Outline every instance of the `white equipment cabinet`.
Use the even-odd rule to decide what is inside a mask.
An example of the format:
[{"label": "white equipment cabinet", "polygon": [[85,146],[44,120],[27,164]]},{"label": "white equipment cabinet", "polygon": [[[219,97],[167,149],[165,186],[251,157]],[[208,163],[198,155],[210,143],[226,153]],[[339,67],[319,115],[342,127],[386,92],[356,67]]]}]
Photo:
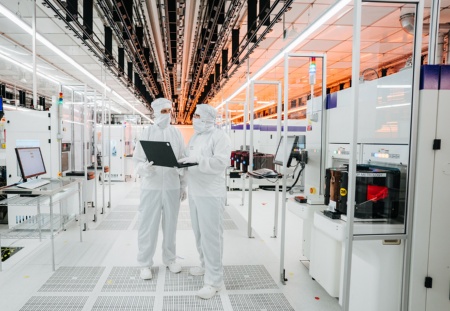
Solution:
[{"label": "white equipment cabinet", "polygon": [[[111,162],[110,171],[111,181],[125,181],[125,176],[127,175],[125,169],[125,165],[126,149],[131,150],[132,143],[131,138],[131,125],[111,125],[111,135],[110,144],[105,144],[104,151],[106,155],[111,155]],[[108,162],[102,164],[103,166],[108,164]],[[104,178],[108,178],[108,174],[106,174]],[[107,134],[103,134],[107,136],[108,138]]]},{"label": "white equipment cabinet", "polygon": [[[397,241],[354,241],[352,262],[350,311],[365,310],[371,311],[388,310],[400,310],[400,296],[402,277],[402,269],[404,242]],[[312,233],[312,241],[313,247],[311,253],[310,274],[332,297],[342,297],[343,267],[345,248],[345,242],[346,222],[342,220],[333,220],[317,211],[314,215],[314,223]],[[383,234],[397,232],[403,232],[403,225],[386,224],[382,222],[378,223],[354,223],[354,234]]]},{"label": "white equipment cabinet", "polygon": [[311,235],[314,217],[315,212],[322,211],[327,208],[325,205],[312,205],[304,203],[300,203],[296,202],[294,198],[289,198],[287,204],[288,210],[294,214],[302,219],[303,223],[302,234],[302,255],[309,260],[311,257]]}]

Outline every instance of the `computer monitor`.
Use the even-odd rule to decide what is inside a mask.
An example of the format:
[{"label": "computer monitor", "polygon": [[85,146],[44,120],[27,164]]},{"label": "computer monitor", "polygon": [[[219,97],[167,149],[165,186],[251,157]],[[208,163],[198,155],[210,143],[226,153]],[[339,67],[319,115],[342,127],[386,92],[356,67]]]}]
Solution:
[{"label": "computer monitor", "polygon": [[283,136],[281,136],[275,156],[274,162],[273,163],[278,165],[282,165],[286,160],[287,167],[291,167],[290,166],[292,159],[292,152],[298,141],[298,136],[287,136],[287,146],[288,154],[285,154],[285,152],[283,152]]},{"label": "computer monitor", "polygon": [[46,174],[46,171],[41,151],[39,147],[27,147],[25,148],[15,148],[17,158],[23,180],[25,182],[29,178],[41,175]]}]

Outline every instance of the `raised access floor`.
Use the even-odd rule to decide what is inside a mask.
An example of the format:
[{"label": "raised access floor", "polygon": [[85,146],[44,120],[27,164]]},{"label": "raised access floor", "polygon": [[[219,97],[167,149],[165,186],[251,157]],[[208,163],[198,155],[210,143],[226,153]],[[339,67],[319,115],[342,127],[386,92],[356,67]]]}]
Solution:
[{"label": "raised access floor", "polygon": [[[229,192],[224,223],[224,273],[225,289],[212,299],[206,301],[195,297],[195,292],[202,287],[202,278],[188,275],[188,268],[199,263],[191,226],[187,201],[183,202],[179,217],[177,237],[177,253],[184,270],[179,274],[172,274],[162,265],[160,244],[155,255],[154,279],[147,281],[140,280],[136,261],[137,245],[137,226],[139,195],[139,182],[112,183],[112,207],[99,217],[97,222],[89,222],[87,231],[83,233],[83,242],[79,242],[78,223],[73,223],[65,232],[61,232],[55,239],[56,272],[52,272],[50,240],[2,240],[2,246],[25,247],[3,263],[4,272],[0,272],[0,309],[5,311],[26,310],[54,311],[125,310],[131,311],[144,310],[166,311],[171,310],[225,310],[267,311],[282,310],[341,310],[336,299],[331,297],[310,277],[306,268],[301,262],[302,221],[287,210],[285,267],[288,280],[285,286],[279,282],[279,250],[280,232],[277,238],[271,238],[273,232],[274,192],[253,191],[253,238],[247,238],[247,207],[241,205],[242,192]],[[159,244],[163,240],[160,231]],[[100,192],[98,204],[102,202]]]}]

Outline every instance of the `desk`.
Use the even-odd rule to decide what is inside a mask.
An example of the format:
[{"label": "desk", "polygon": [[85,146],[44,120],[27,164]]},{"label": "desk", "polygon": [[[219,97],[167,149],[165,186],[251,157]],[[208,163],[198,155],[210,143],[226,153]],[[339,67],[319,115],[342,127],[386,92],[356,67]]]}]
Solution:
[{"label": "desk", "polygon": [[[22,221],[22,218],[18,224],[0,235],[0,245],[1,243],[1,238],[23,239],[24,238],[37,238],[41,241],[45,231],[50,232],[49,236],[51,240],[52,254],[52,267],[55,272],[54,242],[54,234],[60,230],[64,230],[64,226],[70,219],[69,215],[64,215],[60,205],[60,210],[59,217],[54,215],[53,210],[53,205],[61,202],[78,192],[79,200],[79,218],[81,222],[82,200],[81,179],[65,178],[63,179],[51,179],[49,184],[33,189],[25,189],[17,187],[14,185],[5,187],[0,189],[0,195],[8,195],[8,198],[0,201],[0,204],[8,205],[9,209],[22,206],[32,207],[36,207],[36,216],[30,217]],[[41,213],[41,207],[48,207],[49,211],[48,215]],[[82,225],[80,222],[80,243],[82,240]],[[0,272],[2,268],[0,260]]]},{"label": "desk", "polygon": [[248,219],[248,237],[253,239],[251,226],[252,220],[252,182],[253,178],[260,179],[275,179],[275,202],[274,221],[274,225],[273,234],[272,238],[276,238],[278,231],[278,217],[279,211],[278,213],[279,205],[279,181],[282,176],[281,174],[276,175],[278,176],[262,177],[261,175],[253,174],[251,171],[247,172],[247,176],[250,177],[249,184],[249,196]]}]

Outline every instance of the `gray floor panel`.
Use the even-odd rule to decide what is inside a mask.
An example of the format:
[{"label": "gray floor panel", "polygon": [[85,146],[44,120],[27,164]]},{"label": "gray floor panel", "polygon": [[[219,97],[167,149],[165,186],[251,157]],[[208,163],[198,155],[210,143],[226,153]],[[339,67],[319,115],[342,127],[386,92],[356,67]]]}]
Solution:
[{"label": "gray floor panel", "polygon": [[282,293],[276,293],[272,294],[230,294],[229,297],[232,307],[234,311],[281,311],[279,310],[288,311],[294,311],[294,310],[286,298]]},{"label": "gray floor panel", "polygon": [[238,228],[234,221],[230,219],[224,219],[223,225],[223,229],[226,230],[237,230]]},{"label": "gray floor panel", "polygon": [[133,211],[127,212],[120,212],[112,211],[107,215],[106,220],[131,220],[135,218],[136,212],[131,212]]},{"label": "gray floor panel", "polygon": [[122,310],[131,311],[146,311],[153,310],[153,307],[155,298],[147,296],[99,296],[96,301],[91,311],[124,311]]},{"label": "gray floor panel", "polygon": [[119,205],[111,209],[115,212],[137,212],[139,208],[139,206],[137,205]]},{"label": "gray floor panel", "polygon": [[215,295],[214,297],[208,300],[204,300],[199,298],[195,296],[165,296],[163,299],[163,311],[189,311],[193,310],[198,311],[220,311],[224,310],[222,304],[221,299],[219,295]]},{"label": "gray floor panel", "polygon": [[127,230],[130,224],[131,224],[131,220],[127,221],[109,220],[107,221],[103,221],[93,230]]},{"label": "gray floor panel", "polygon": [[177,224],[177,230],[192,230],[192,225],[190,220],[179,220]]},{"label": "gray floor panel", "polygon": [[87,296],[32,296],[20,310],[21,311],[81,311],[83,308],[89,297]]},{"label": "gray floor panel", "polygon": [[159,267],[152,267],[152,271],[153,277],[151,280],[141,280],[139,276],[140,274],[140,267],[113,267],[104,285],[103,284],[102,292],[152,292],[156,291],[156,286],[158,279],[158,275]]},{"label": "gray floor panel", "polygon": [[91,292],[95,287],[105,268],[106,267],[59,267],[44,285],[39,289],[39,292]]},{"label": "gray floor panel", "polygon": [[277,285],[266,269],[263,265],[235,265],[231,266],[224,266],[224,282],[227,290],[245,290],[268,289],[280,289]]},{"label": "gray floor panel", "polygon": [[186,266],[187,267],[183,267],[181,272],[176,274],[170,273],[167,269],[165,276],[164,291],[170,292],[179,291],[196,291],[200,290],[203,286],[203,276],[193,276],[189,274],[190,267]]}]

